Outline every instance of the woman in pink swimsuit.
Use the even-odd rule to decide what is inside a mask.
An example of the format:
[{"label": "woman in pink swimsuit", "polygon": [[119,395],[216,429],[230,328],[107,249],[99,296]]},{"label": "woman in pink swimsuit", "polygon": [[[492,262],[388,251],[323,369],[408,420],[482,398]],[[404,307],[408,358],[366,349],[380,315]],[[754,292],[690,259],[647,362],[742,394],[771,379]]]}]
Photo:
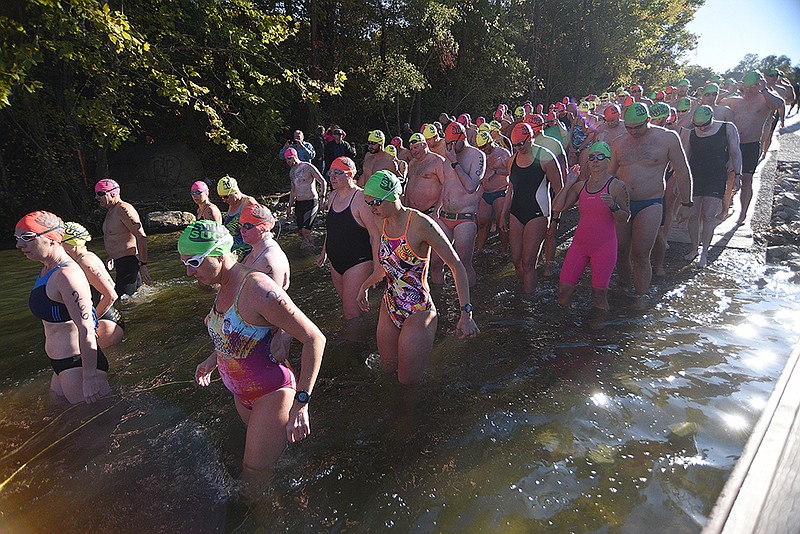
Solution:
[{"label": "woman in pink swimsuit", "polygon": [[439,226],[427,216],[416,210],[403,206],[399,199],[402,189],[399,179],[391,171],[383,170],[373,174],[366,183],[364,190],[364,200],[372,209],[372,213],[382,224],[379,252],[379,263],[372,274],[361,286],[357,299],[362,310],[369,311],[368,289],[385,277],[387,285],[380,311],[377,332],[378,347],[384,372],[396,373],[401,384],[413,384],[420,381],[433,345],[438,319],[436,309],[431,298],[427,279],[430,253],[433,249],[452,270],[461,308],[458,330],[460,337],[474,337],[479,331],[472,317],[472,309],[465,268]]},{"label": "woman in pink swimsuit", "polygon": [[611,155],[610,146],[604,142],[596,142],[590,146],[588,155],[589,177],[585,180],[579,180],[580,165],[570,167],[565,186],[553,201],[553,210],[560,212],[567,210],[577,202],[580,216],[579,224],[561,270],[558,297],[560,306],[569,306],[575,288],[587,265],[591,265],[593,302],[597,308],[608,310],[607,290],[617,258],[616,223],[626,223],[630,216],[630,205],[628,192],[624,183],[608,173]]}]

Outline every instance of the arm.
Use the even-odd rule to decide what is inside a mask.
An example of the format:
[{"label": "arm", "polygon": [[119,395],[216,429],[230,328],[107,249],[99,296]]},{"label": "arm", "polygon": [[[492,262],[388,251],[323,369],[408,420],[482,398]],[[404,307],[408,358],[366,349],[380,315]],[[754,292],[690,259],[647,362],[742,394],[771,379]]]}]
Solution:
[{"label": "arm", "polygon": [[629,194],[625,183],[618,179],[614,179],[609,186],[609,194],[602,193],[600,198],[610,209],[616,206],[619,208],[611,211],[616,223],[624,224],[630,219],[630,203]]},{"label": "arm", "polygon": [[733,168],[735,174],[733,187],[733,191],[737,191],[741,188],[742,168],[742,157],[740,147],[740,140],[737,128],[734,123],[730,122],[727,125],[726,131],[728,144],[728,150],[729,160]]},{"label": "arm", "polygon": [[101,260],[95,256],[88,254],[85,257],[85,264],[81,264],[88,281],[90,285],[96,289],[100,293],[101,297],[96,308],[96,315],[98,319],[106,313],[118,298],[118,295],[115,290],[115,283],[103,265]]},{"label": "arm", "polygon": [[324,205],[327,195],[327,183],[324,178],[315,166],[311,165],[309,166],[315,181],[320,184],[321,192],[321,196]]},{"label": "arm", "polygon": [[555,195],[552,206],[553,212],[562,212],[572,207],[578,199],[582,187],[585,182],[579,182],[578,178],[580,171],[580,165],[575,164],[571,167],[567,175],[566,185]]},{"label": "arm", "polygon": [[104,381],[97,369],[97,340],[93,322],[91,296],[89,284],[83,272],[79,269],[68,268],[60,270],[59,276],[55,277],[56,288],[69,313],[71,319],[77,327],[78,332],[77,336],[82,362],[82,382],[84,398],[87,403],[91,403],[99,399],[101,395],[101,387]]},{"label": "arm", "polygon": [[691,172],[688,165],[687,157],[679,138],[675,132],[669,131],[665,134],[670,136],[668,157],[674,171],[674,175],[678,180],[681,202],[683,203],[692,201],[692,183]]},{"label": "arm", "polygon": [[372,274],[363,282],[358,294],[357,301],[361,310],[366,312],[369,311],[368,293],[368,289],[382,280],[385,276],[385,269],[378,263],[374,263],[375,266]]},{"label": "arm", "polygon": [[137,247],[137,252],[142,282],[148,286],[152,283],[147,265],[148,256],[147,237],[144,231],[138,214],[135,209],[131,206],[123,204],[122,209],[124,216],[119,216],[122,222],[135,238]]},{"label": "arm", "polygon": [[212,217],[214,221],[221,225],[222,223],[222,218],[221,211],[216,205],[212,204],[210,205],[211,207]]},{"label": "arm", "polygon": [[287,219],[291,216],[292,208],[294,204],[296,195],[296,190],[294,181],[290,176],[290,192],[287,207],[286,215]]},{"label": "arm", "polygon": [[[551,158],[545,164],[543,169],[554,193],[557,194],[563,189],[563,184],[560,167],[557,160],[554,155],[550,153]],[[552,212],[547,231],[551,236],[555,232],[560,221],[560,212],[556,212],[555,210],[551,210]]]},{"label": "arm", "polygon": [[[514,194],[513,184],[510,179],[501,212],[500,225],[502,231],[507,232],[509,228],[508,218]],[[514,160],[514,155],[508,159],[507,166],[509,174]]]}]

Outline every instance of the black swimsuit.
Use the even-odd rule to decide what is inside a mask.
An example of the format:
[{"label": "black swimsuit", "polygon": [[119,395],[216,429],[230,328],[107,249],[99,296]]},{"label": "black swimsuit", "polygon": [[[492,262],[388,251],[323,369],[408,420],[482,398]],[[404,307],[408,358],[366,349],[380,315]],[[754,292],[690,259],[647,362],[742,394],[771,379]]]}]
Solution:
[{"label": "black swimsuit", "polygon": [[704,137],[697,136],[693,128],[690,134],[691,155],[689,163],[692,174],[694,196],[705,196],[723,198],[726,189],[728,152],[727,129],[727,124],[723,123],[715,134]]},{"label": "black swimsuit", "polygon": [[334,270],[341,275],[354,266],[364,262],[373,260],[369,232],[357,222],[353,216],[351,206],[356,192],[354,192],[346,209],[339,212],[334,211],[332,202],[326,221],[327,230],[326,251]]},{"label": "black swimsuit", "polygon": [[523,225],[538,217],[549,216],[550,204],[550,199],[548,190],[549,182],[545,179],[546,175],[539,160],[541,148],[537,148],[537,152],[531,164],[526,167],[517,166],[516,155],[513,161],[509,178],[513,188],[513,195],[510,213]]}]

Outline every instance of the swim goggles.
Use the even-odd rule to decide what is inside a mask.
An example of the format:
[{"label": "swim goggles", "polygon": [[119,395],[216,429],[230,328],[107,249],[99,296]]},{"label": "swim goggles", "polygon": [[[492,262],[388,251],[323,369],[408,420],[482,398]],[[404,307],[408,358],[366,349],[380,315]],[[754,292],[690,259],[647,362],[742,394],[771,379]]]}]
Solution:
[{"label": "swim goggles", "polygon": [[212,243],[208,250],[201,254],[195,255],[185,260],[181,259],[184,265],[191,268],[196,269],[202,264],[204,260],[210,253],[216,249],[216,247],[224,241],[226,237],[223,237]]},{"label": "swim goggles", "polygon": [[396,192],[393,190],[389,190],[384,196],[380,198],[376,198],[368,202],[365,198],[365,203],[369,206],[380,206],[386,198],[387,199],[392,193]]},{"label": "swim goggles", "polygon": [[33,241],[37,237],[41,236],[52,231],[61,228],[59,227],[54,227],[38,233],[29,233],[18,235],[15,234],[14,236],[17,242],[22,241],[27,243]]},{"label": "swim goggles", "polygon": [[597,160],[598,161],[602,161],[609,158],[609,157],[604,154],[600,153],[602,154],[591,154],[588,156],[588,160],[591,161]]}]

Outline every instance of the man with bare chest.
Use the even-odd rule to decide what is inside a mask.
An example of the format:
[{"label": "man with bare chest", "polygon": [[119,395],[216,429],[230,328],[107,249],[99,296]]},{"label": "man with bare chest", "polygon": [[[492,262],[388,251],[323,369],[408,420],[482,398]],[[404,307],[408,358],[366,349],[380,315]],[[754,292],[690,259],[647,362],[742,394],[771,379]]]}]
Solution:
[{"label": "man with bare chest", "polygon": [[509,182],[508,160],[511,156],[509,151],[495,143],[489,131],[479,131],[476,138],[477,147],[487,156],[486,171],[482,181],[481,196],[478,211],[478,225],[476,241],[476,250],[481,253],[487,239],[492,222],[495,222],[500,233],[501,243],[501,253],[505,254],[508,250],[508,233],[501,230],[501,214]]},{"label": "man with bare chest", "polygon": [[395,157],[384,151],[385,140],[385,136],[383,132],[379,130],[374,130],[369,133],[368,140],[368,151],[365,155],[363,165],[363,171],[361,176],[358,181],[358,186],[362,188],[369,178],[373,174],[381,170],[388,170],[397,176],[398,172],[398,166]]},{"label": "man with bare chest", "polygon": [[438,218],[436,212],[438,207],[444,180],[444,165],[445,158],[431,152],[422,133],[415,133],[410,137],[409,144],[411,153],[413,157],[408,168],[408,180],[402,203],[407,206],[418,210],[434,219]]},{"label": "man with bare chest", "polygon": [[317,184],[319,184],[322,198],[326,196],[327,183],[314,165],[299,160],[297,153],[294,149],[288,148],[285,152],[285,159],[290,169],[289,174],[291,187],[287,211],[287,220],[290,216],[294,207],[296,223],[303,240],[303,246],[314,246],[314,240],[311,232],[319,207],[319,196],[317,190]]},{"label": "man with bare chest", "polygon": [[692,207],[691,178],[686,156],[678,136],[675,132],[650,124],[650,117],[646,105],[637,102],[628,107],[624,115],[624,123],[627,133],[613,140],[610,173],[624,182],[630,194],[631,216],[629,222],[617,225],[618,249],[617,265],[621,286],[627,290],[633,274],[634,289],[638,297],[643,297],[649,288],[652,278],[651,253],[664,217],[665,171],[670,163],[675,171],[672,180],[677,179],[684,207]]},{"label": "man with bare chest", "polygon": [[430,151],[444,157],[446,151],[445,140],[441,138],[435,124],[427,124],[423,129],[422,133],[426,140]]},{"label": "man with bare chest", "polygon": [[[444,166],[444,179],[440,201],[441,206],[438,222],[445,234],[452,242],[466,269],[470,287],[476,284],[476,277],[472,262],[477,231],[477,212],[480,199],[478,191],[486,169],[486,157],[483,152],[469,144],[465,127],[457,122],[451,122],[445,132],[445,141],[447,148]],[[443,261],[434,253],[431,258],[431,282],[439,284],[444,282]]]},{"label": "man with bare chest", "polygon": [[740,139],[740,149],[742,157],[742,178],[740,195],[741,211],[737,224],[742,225],[745,221],[753,193],[752,188],[752,179],[759,161],[761,150],[760,142],[764,125],[772,112],[780,108],[784,103],[780,96],[766,87],[766,82],[759,71],[751,71],[746,74],[742,83],[741,96],[733,96],[722,100],[720,104],[727,106],[733,110],[734,116],[733,121],[739,133]]},{"label": "man with bare chest", "polygon": [[109,270],[116,269],[115,288],[118,295],[132,295],[141,285],[151,283],[147,263],[148,254],[147,239],[138,213],[132,205],[121,200],[119,183],[106,177],[96,183],[95,190],[97,202],[108,211],[103,224],[104,244],[108,255],[107,266]]}]

